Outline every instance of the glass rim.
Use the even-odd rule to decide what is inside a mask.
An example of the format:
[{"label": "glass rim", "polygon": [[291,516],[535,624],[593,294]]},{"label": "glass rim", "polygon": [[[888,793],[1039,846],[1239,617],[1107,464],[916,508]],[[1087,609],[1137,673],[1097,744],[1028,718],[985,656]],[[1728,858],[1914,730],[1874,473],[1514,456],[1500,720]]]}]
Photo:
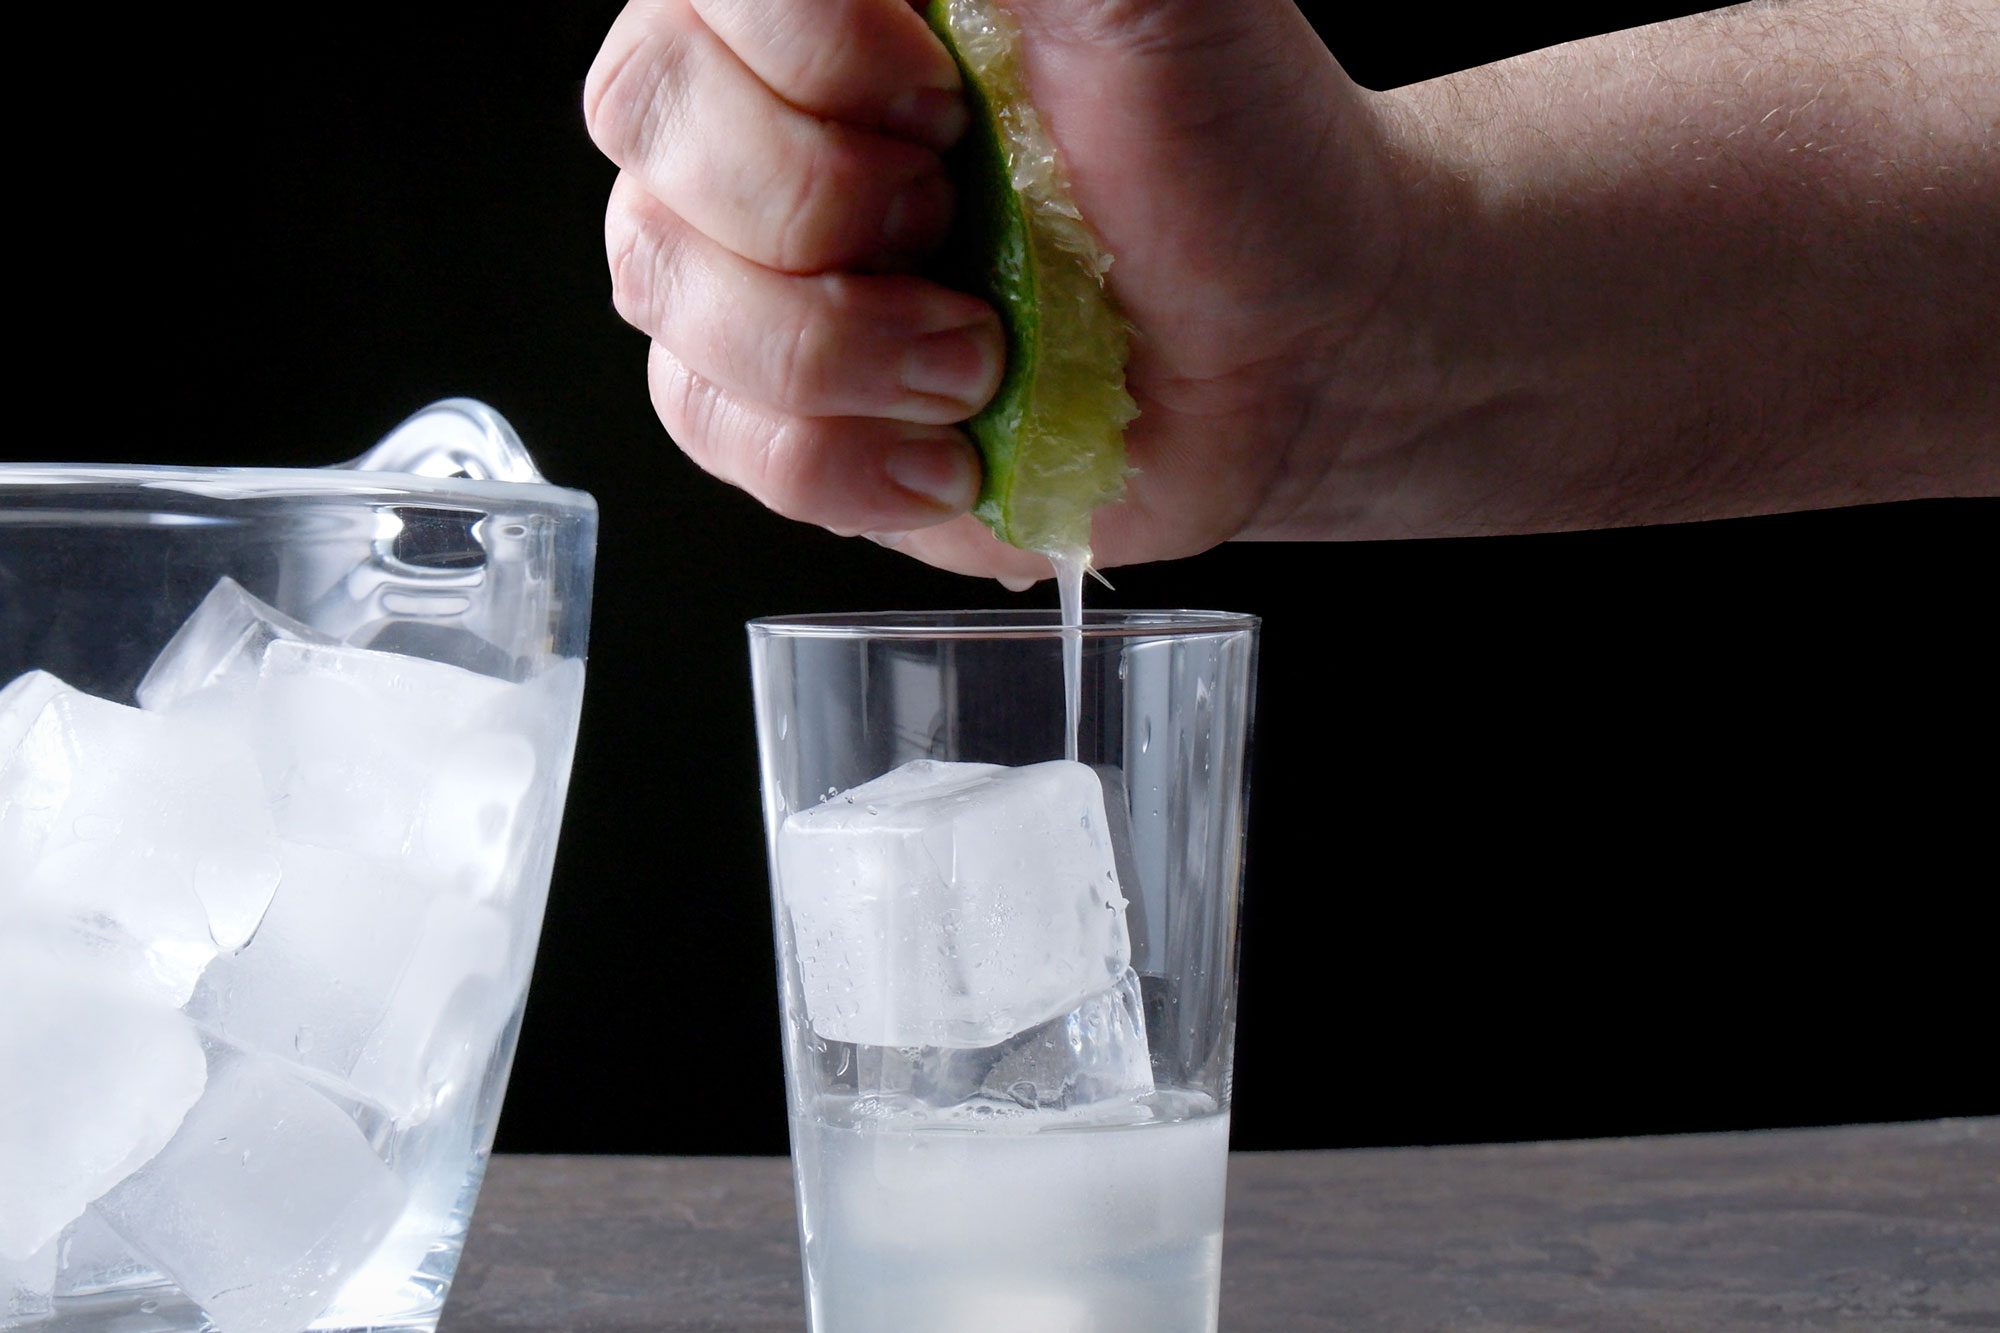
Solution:
[{"label": "glass rim", "polygon": [[[0,492],[8,488],[31,493],[42,487],[52,496],[75,486],[123,490],[135,496],[163,497],[179,494],[210,500],[242,500],[316,498],[392,501],[448,507],[454,501],[485,509],[498,502],[517,504],[524,500],[582,513],[595,513],[597,504],[591,494],[542,481],[498,481],[337,467],[295,468],[0,462]],[[0,493],[0,510],[9,506],[9,496]]]},{"label": "glass rim", "polygon": [[[1059,609],[1048,608],[999,610],[882,611],[796,614],[759,617],[745,623],[750,635],[762,637],[853,639],[966,639],[1059,638],[1065,629]],[[1080,634],[1086,638],[1166,638],[1255,632],[1262,620],[1254,614],[1199,609],[1084,609]]]}]

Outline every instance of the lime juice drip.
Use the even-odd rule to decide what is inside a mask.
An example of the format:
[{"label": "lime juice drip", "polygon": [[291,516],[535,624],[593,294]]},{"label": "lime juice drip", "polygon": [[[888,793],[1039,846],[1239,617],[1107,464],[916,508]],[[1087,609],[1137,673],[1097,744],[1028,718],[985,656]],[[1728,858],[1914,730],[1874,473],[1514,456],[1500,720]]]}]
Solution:
[{"label": "lime juice drip", "polygon": [[1082,583],[1089,559],[1088,551],[1068,551],[1049,555],[1055,571],[1062,616],[1062,644],[1065,696],[1066,749],[1065,758],[1074,762],[1079,758],[1079,741],[1081,670]]}]

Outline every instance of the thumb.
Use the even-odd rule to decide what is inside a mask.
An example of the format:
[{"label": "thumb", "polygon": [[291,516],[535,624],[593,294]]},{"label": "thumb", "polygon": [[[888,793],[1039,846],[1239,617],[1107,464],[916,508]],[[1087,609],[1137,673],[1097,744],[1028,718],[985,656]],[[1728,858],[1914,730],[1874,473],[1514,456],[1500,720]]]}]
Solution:
[{"label": "thumb", "polygon": [[1116,260],[1113,283],[1146,289],[1212,270],[1226,252],[1285,253],[1301,239],[1294,234],[1308,193],[1342,181],[1355,193],[1335,206],[1329,246],[1382,232],[1385,223],[1368,204],[1380,165],[1370,94],[1351,83],[1292,0],[951,0],[1004,8],[1021,31],[1021,63],[1031,99],[1066,165],[1076,203]]}]

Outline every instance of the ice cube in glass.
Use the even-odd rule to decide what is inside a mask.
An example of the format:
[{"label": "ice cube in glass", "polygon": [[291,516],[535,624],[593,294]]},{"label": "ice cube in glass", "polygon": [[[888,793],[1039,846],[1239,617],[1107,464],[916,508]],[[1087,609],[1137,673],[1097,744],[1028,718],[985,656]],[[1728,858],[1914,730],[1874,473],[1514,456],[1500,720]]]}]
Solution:
[{"label": "ice cube in glass", "polygon": [[793,934],[809,1023],[821,1038],[879,1046],[986,1047],[1068,1012],[1087,998],[1116,984],[1130,963],[1130,949],[1098,778],[1082,763],[1054,761],[1017,768],[920,760],[788,817],[778,835],[778,878]]}]

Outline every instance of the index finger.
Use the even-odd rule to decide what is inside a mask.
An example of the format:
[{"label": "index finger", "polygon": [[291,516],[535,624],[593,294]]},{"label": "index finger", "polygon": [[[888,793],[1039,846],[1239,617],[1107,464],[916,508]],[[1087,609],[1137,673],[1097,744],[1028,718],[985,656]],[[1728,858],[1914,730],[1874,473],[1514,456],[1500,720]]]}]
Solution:
[{"label": "index finger", "polygon": [[967,123],[956,63],[909,0],[692,0],[694,9],[715,34],[775,93],[801,109],[826,118],[884,130],[941,149],[956,141]]}]

